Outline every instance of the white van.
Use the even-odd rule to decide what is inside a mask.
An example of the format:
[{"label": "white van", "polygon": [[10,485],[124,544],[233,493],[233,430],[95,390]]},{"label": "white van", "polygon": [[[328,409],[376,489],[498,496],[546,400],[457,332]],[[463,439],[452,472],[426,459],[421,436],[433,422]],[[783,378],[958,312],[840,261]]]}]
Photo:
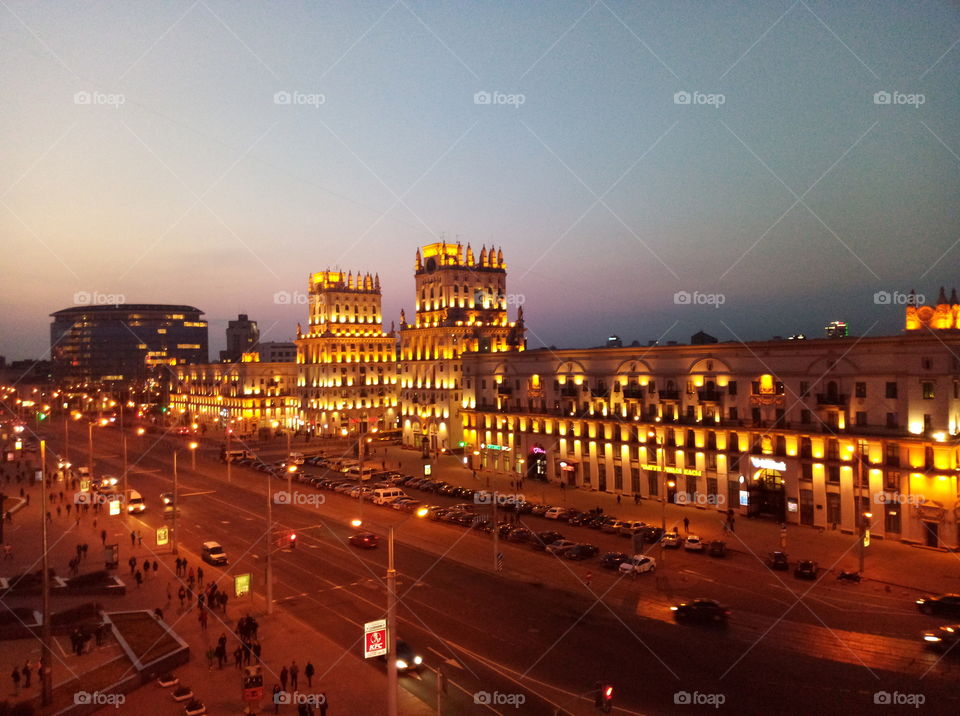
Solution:
[{"label": "white van", "polygon": [[212,541],[207,541],[202,544],[201,556],[203,560],[211,564],[216,565],[227,564],[228,561],[227,556],[222,547],[218,542]]},{"label": "white van", "polygon": [[301,452],[291,452],[288,457],[288,461],[296,465],[303,465],[305,460],[305,455]]},{"label": "white van", "polygon": [[131,490],[127,490],[126,499],[126,508],[128,513],[142,513],[146,508],[145,502],[142,496],[138,491],[130,489]]},{"label": "white van", "polygon": [[362,470],[358,464],[347,468],[346,473],[353,478],[358,478],[364,481],[369,480],[374,472],[373,468],[365,466]]},{"label": "white van", "polygon": [[401,489],[394,487],[389,488],[382,488],[374,490],[372,494],[372,503],[379,505],[385,505],[393,502],[402,497],[408,497]]},{"label": "white van", "polygon": [[225,463],[228,462],[233,462],[242,459],[249,459],[253,457],[252,453],[249,450],[243,449],[224,450],[221,457],[221,461]]}]

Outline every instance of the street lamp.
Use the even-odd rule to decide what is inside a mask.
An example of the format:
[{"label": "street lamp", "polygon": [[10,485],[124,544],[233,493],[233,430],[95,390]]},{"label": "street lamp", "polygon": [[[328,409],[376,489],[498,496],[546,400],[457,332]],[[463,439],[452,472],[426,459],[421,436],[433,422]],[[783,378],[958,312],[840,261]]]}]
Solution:
[{"label": "street lamp", "polygon": [[196,441],[191,441],[188,445],[191,452],[191,470],[196,472],[196,451],[199,445]]},{"label": "street lamp", "polygon": [[[667,481],[664,463],[664,452],[663,441],[659,434],[653,429],[648,432],[649,437],[652,437],[656,446],[657,460],[657,465],[660,473],[661,491],[661,534],[666,534],[666,516],[667,488],[675,486],[673,481]],[[660,547],[659,554],[659,558],[660,564],[656,565],[662,568],[664,559],[664,545],[662,537],[659,542]]]},{"label": "street lamp", "polygon": [[855,512],[856,528],[859,539],[859,571],[862,575],[864,569],[867,534],[869,527],[868,519],[872,518],[872,513],[863,510],[863,442],[858,439],[855,448],[852,444],[847,446],[847,451],[851,457],[855,456],[857,461],[857,477],[856,492],[854,500],[855,504]]}]

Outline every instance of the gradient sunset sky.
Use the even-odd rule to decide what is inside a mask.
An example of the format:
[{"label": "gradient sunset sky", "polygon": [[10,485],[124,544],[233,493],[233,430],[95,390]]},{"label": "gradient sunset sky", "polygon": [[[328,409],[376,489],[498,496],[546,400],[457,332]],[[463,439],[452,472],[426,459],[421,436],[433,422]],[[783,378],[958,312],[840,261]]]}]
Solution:
[{"label": "gradient sunset sky", "polygon": [[[222,346],[225,321],[242,311],[259,321],[264,340],[289,340],[307,308],[298,302],[310,272],[331,267],[380,273],[386,324],[413,310],[413,258],[416,247],[441,239],[504,247],[512,303],[524,305],[531,345],[597,346],[612,332],[629,340],[686,340],[700,328],[725,340],[761,339],[798,332],[820,336],[825,322],[842,317],[856,333],[893,333],[903,327],[899,293],[915,288],[932,302],[940,285],[960,287],[960,8],[954,2],[429,2],[378,0],[339,2],[7,2],[0,4],[0,126],[4,135],[0,180],[0,219],[4,269],[0,287],[0,353],[10,359],[42,356],[49,348],[49,313],[73,305],[76,295],[121,296],[129,302],[191,303],[208,314],[212,356]],[[676,292],[698,294],[701,306],[675,302]]]}]

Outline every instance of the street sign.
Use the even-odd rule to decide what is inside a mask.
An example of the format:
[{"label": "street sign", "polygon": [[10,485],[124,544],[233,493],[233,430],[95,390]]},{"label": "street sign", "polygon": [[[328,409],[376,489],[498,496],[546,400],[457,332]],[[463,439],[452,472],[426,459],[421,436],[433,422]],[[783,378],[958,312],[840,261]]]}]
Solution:
[{"label": "street sign", "polygon": [[502,572],[503,566],[503,560],[504,556],[502,552],[498,552],[496,556],[496,572]]},{"label": "street sign", "polygon": [[432,472],[432,465],[428,464],[424,464],[423,466],[424,476],[427,477],[431,476]]},{"label": "street sign", "polygon": [[364,624],[364,654],[365,658],[369,658],[386,655],[388,650],[387,647],[387,641],[386,620],[382,619]]},{"label": "street sign", "polygon": [[84,479],[80,481],[80,489],[82,492],[86,492],[90,491],[91,485],[91,481],[88,479]]},{"label": "street sign", "polygon": [[169,542],[169,528],[165,527],[161,527],[156,530],[156,542],[157,546],[166,546]]},{"label": "street sign", "polygon": [[121,514],[121,500],[111,500],[108,505],[109,507],[109,515],[114,516]]},{"label": "street sign", "polygon": [[242,574],[237,574],[234,579],[235,593],[235,597],[242,597],[250,592],[251,584],[251,573],[244,573]]},{"label": "street sign", "polygon": [[863,542],[863,546],[866,547],[870,546],[870,530],[867,528],[864,532]]}]

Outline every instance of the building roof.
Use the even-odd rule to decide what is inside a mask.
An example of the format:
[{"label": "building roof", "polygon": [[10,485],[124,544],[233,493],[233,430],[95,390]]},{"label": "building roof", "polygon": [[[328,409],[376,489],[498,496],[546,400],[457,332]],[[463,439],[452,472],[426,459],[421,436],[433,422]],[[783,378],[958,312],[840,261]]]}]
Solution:
[{"label": "building roof", "polygon": [[136,311],[177,312],[192,312],[201,314],[205,313],[197,308],[187,305],[165,304],[140,304],[123,303],[114,305],[96,305],[76,306],[59,310],[50,314],[52,317],[70,316],[95,312],[100,313],[113,313],[119,315]]}]

